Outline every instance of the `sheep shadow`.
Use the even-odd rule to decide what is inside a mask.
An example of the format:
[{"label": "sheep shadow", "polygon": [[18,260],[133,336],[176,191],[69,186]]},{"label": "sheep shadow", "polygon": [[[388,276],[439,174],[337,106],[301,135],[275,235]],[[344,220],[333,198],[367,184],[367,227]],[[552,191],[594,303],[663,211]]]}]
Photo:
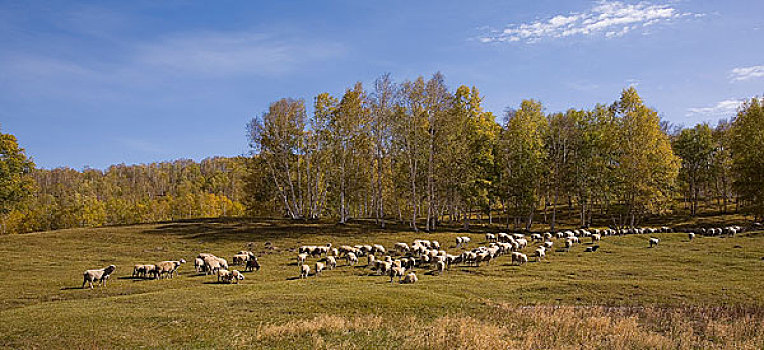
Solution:
[{"label": "sheep shadow", "polygon": [[208,285],[235,285],[235,283],[229,283],[221,281],[206,281],[208,282],[203,282],[203,284]]},{"label": "sheep shadow", "polygon": [[157,280],[158,279],[149,277],[129,276],[122,276],[124,277],[119,277],[116,279],[121,280],[128,280],[134,282],[140,282]]},{"label": "sheep shadow", "polygon": [[289,277],[285,279],[288,281],[300,280],[301,278],[298,276],[294,277]]},{"label": "sheep shadow", "polygon": [[71,286],[69,287],[62,287],[60,290],[64,291],[69,290],[75,290],[90,289],[87,285],[86,288],[82,288],[82,286]]}]

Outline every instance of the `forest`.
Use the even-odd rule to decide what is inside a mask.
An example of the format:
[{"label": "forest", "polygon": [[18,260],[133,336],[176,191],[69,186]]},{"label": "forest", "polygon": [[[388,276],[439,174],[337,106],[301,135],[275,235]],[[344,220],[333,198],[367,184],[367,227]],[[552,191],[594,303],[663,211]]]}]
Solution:
[{"label": "forest", "polygon": [[339,96],[321,92],[308,107],[303,99],[284,98],[274,102],[246,125],[250,154],[237,157],[213,157],[201,161],[181,160],[135,165],[118,164],[105,169],[37,169],[14,135],[3,133],[0,154],[0,233],[19,233],[68,228],[158,222],[195,218],[248,216],[287,217],[297,220],[330,219],[342,224],[355,219],[373,220],[381,227],[390,222],[405,223],[414,230],[434,231],[442,224],[468,226],[476,222],[499,224],[518,229],[541,223],[554,230],[562,215],[580,225],[633,226],[650,217],[672,214],[695,216],[701,210],[748,215],[758,221],[764,213],[764,98],[754,97],[742,103],[736,115],[712,125],[704,123],[688,127],[668,123],[629,86],[615,102],[597,104],[593,109],[548,113],[540,101],[529,99],[497,116],[483,109],[479,89],[462,85],[451,91],[440,72],[428,78],[422,77],[397,83],[387,74],[377,78],[368,90],[359,82]]}]

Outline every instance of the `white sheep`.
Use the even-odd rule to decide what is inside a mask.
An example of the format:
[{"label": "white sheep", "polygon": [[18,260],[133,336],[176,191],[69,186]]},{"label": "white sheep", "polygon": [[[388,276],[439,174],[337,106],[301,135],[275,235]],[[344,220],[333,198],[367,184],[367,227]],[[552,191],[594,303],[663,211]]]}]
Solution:
[{"label": "white sheep", "polygon": [[325,264],[321,262],[316,262],[315,265],[315,276],[320,276],[321,272],[324,270],[325,266]]},{"label": "white sheep", "polygon": [[177,270],[181,264],[186,262],[183,258],[178,261],[164,261],[156,263],[156,274],[158,278],[162,278],[162,274],[167,274],[168,278],[173,278],[173,275],[177,274]]},{"label": "white sheep", "polygon": [[691,242],[695,237],[695,233],[691,232],[689,234],[688,232],[688,237]]},{"label": "white sheep", "polygon": [[597,233],[593,234],[591,236],[592,243],[594,243],[601,240],[601,235]]},{"label": "white sheep", "polygon": [[308,254],[306,253],[299,253],[297,257],[297,263],[300,264],[304,264],[308,257]]},{"label": "white sheep", "polygon": [[93,282],[100,282],[102,286],[106,286],[106,282],[109,278],[116,268],[116,265],[109,265],[108,267],[101,269],[90,270],[86,270],[83,274],[83,283],[82,287],[84,290],[85,285],[89,283],[90,289],[93,289]]},{"label": "white sheep", "polygon": [[409,272],[404,278],[402,282],[402,283],[407,284],[412,284],[417,282],[418,280],[418,278],[414,272]]},{"label": "white sheep", "polygon": [[204,267],[204,262],[203,258],[201,258],[197,257],[196,259],[195,257],[194,263],[195,271],[198,273],[203,271]]},{"label": "white sheep", "polygon": [[649,241],[649,247],[651,248],[658,245],[660,240],[657,238],[650,238]]},{"label": "white sheep", "polygon": [[383,245],[378,244],[374,244],[373,246],[372,244],[373,252],[374,253],[386,254],[386,250]]},{"label": "white sheep", "polygon": [[574,240],[571,238],[569,238],[565,240],[566,250],[567,251],[569,252],[571,247],[574,245]]},{"label": "white sheep", "polygon": [[300,278],[307,278],[309,274],[310,270],[310,268],[308,265],[302,264],[300,267]]},{"label": "white sheep", "polygon": [[353,266],[358,263],[358,258],[355,253],[351,252],[349,252],[346,254],[346,258],[349,266]]},{"label": "white sheep", "polygon": [[400,267],[394,267],[390,269],[390,281],[392,285],[394,277],[398,277],[399,281],[399,283],[405,274],[405,269],[404,269]]},{"label": "white sheep", "polygon": [[511,254],[513,264],[517,263],[517,265],[521,265],[525,263],[527,263],[528,260],[526,255],[522,253],[518,252],[512,252],[512,256]]},{"label": "white sheep", "polygon": [[487,243],[488,242],[495,242],[496,240],[496,235],[492,233],[486,233],[485,235]]},{"label": "white sheep", "polygon": [[537,262],[543,260],[541,259],[545,258],[545,247],[543,246],[541,246],[536,249],[535,254],[537,258]]},{"label": "white sheep", "polygon": [[325,259],[327,266],[328,270],[332,270],[337,267],[335,266],[337,265],[335,257],[331,256],[327,256]]},{"label": "white sheep", "polygon": [[244,280],[245,278],[243,274],[237,270],[233,270],[232,272],[231,270],[231,281],[232,279],[233,283],[238,284],[238,281]]}]

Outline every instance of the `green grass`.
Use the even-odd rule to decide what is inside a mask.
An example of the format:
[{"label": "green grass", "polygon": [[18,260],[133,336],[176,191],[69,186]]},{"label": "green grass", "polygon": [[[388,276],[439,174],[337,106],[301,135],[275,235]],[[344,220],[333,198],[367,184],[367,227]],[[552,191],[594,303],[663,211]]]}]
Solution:
[{"label": "green grass", "polygon": [[[507,256],[479,268],[458,265],[442,276],[427,274],[428,269],[416,268],[420,282],[414,285],[389,284],[389,277],[375,276],[367,268],[346,266],[343,259],[338,269],[300,281],[293,249],[301,245],[379,243],[391,248],[394,242],[423,238],[440,241],[448,252],[457,252],[453,242],[457,232],[415,233],[396,227],[384,231],[362,224],[339,226],[322,223],[306,224],[275,220],[204,220],[164,224],[67,230],[0,237],[0,318],[0,346],[11,348],[211,348],[238,346],[257,348],[495,348],[496,342],[515,348],[585,347],[579,342],[599,338],[591,347],[694,348],[764,348],[764,233],[750,232],[733,238],[701,237],[689,243],[685,234],[654,234],[662,240],[658,248],[647,248],[648,235],[603,238],[597,253],[583,253],[584,242],[569,252],[554,251],[542,262],[532,261],[523,267],[511,266]],[[218,285],[213,277],[195,274],[192,260],[201,251],[228,258],[235,253],[253,246],[264,268],[248,274],[240,285]],[[180,276],[170,280],[136,280],[129,277],[135,264],[182,258],[191,261],[180,268]],[[83,270],[113,264],[119,266],[106,288],[80,289]],[[483,243],[484,235],[473,232],[471,248]],[[482,347],[481,335],[496,340]],[[267,240],[277,247],[273,251],[263,248]],[[633,337],[625,337],[618,327],[626,327]],[[544,332],[561,332],[558,337],[543,337]],[[577,324],[592,328],[579,332]],[[424,338],[413,335],[433,334]]]}]

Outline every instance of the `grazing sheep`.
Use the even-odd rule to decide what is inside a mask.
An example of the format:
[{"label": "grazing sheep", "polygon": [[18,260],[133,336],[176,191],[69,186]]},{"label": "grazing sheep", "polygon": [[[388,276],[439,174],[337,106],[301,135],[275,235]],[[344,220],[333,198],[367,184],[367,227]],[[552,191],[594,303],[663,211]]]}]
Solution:
[{"label": "grazing sheep", "polygon": [[164,261],[156,263],[156,273],[157,277],[161,279],[163,274],[166,274],[169,278],[173,278],[173,275],[177,274],[177,270],[181,264],[187,262],[183,259],[177,261]]},{"label": "grazing sheep", "polygon": [[315,265],[315,276],[320,276],[321,272],[324,270],[325,266],[325,264],[321,262],[316,262]]},{"label": "grazing sheep", "polygon": [[574,240],[570,238],[569,238],[565,240],[566,247],[566,251],[569,252],[571,247],[573,246],[574,242]]},{"label": "grazing sheep", "polygon": [[203,271],[204,269],[206,275],[215,274],[221,267],[219,262],[216,257],[212,256],[208,256],[204,258],[203,259]]},{"label": "grazing sheep", "polygon": [[395,250],[402,254],[405,253],[410,252],[411,250],[407,243],[399,242],[394,245]]},{"label": "grazing sheep", "polygon": [[132,277],[141,277],[145,278],[149,275],[154,273],[156,269],[156,265],[135,265],[134,268]]},{"label": "grazing sheep", "polygon": [[376,258],[374,255],[368,255],[367,258],[367,267],[373,266],[375,264]]},{"label": "grazing sheep", "polygon": [[596,233],[594,234],[592,234],[591,237],[592,243],[594,243],[601,240],[601,235]]},{"label": "grazing sheep", "polygon": [[596,245],[588,247],[585,248],[585,252],[596,252],[596,251],[599,247],[599,245]]},{"label": "grazing sheep", "polygon": [[355,253],[351,252],[349,252],[346,254],[346,258],[349,266],[353,266],[358,263],[358,258]]},{"label": "grazing sheep", "polygon": [[404,269],[400,267],[394,267],[390,269],[390,281],[392,285],[394,277],[398,277],[399,281],[399,283],[405,274],[405,269]]},{"label": "grazing sheep", "polygon": [[373,252],[371,253],[375,253],[386,254],[386,250],[383,245],[375,244],[373,246],[372,244]]},{"label": "grazing sheep", "polygon": [[146,265],[134,265],[134,267],[132,275],[133,277],[137,277],[139,276],[141,271],[144,270]]},{"label": "grazing sheep", "polygon": [[85,285],[89,283],[90,289],[93,289],[93,282],[100,282],[102,286],[106,286],[106,282],[109,278],[116,268],[116,265],[109,265],[108,267],[101,269],[90,270],[86,270],[83,274],[83,283],[82,287],[84,290]]},{"label": "grazing sheep", "polygon": [[531,234],[531,240],[540,242],[543,241],[543,238],[541,234],[535,233],[533,234]]},{"label": "grazing sheep", "polygon": [[469,243],[471,241],[470,237],[464,236],[462,237],[456,237],[456,242],[457,246],[455,247],[459,248],[462,247],[466,247]]},{"label": "grazing sheep", "polygon": [[308,254],[306,253],[299,253],[297,257],[297,263],[300,264],[304,264],[308,257]]},{"label": "grazing sheep", "polygon": [[375,268],[377,275],[386,274],[392,269],[392,262],[385,261],[381,260],[377,260]]},{"label": "grazing sheep", "polygon": [[248,260],[250,259],[250,255],[248,254],[237,254],[232,257],[232,264],[235,265],[245,265]]},{"label": "grazing sheep", "polygon": [[649,247],[651,248],[658,245],[660,240],[657,238],[650,238],[649,241]]},{"label": "grazing sheep", "polygon": [[232,279],[233,283],[238,284],[238,281],[243,280],[245,279],[244,275],[237,270],[233,270],[232,272],[231,270],[231,281]]},{"label": "grazing sheep", "polygon": [[203,258],[196,257],[194,263],[195,271],[198,273],[203,271],[205,266]]},{"label": "grazing sheep", "polygon": [[417,282],[418,280],[418,278],[414,272],[409,272],[404,278],[401,283],[406,284],[412,284]]},{"label": "grazing sheep", "polygon": [[541,246],[537,248],[535,252],[535,256],[537,257],[537,262],[541,261],[545,256],[545,247],[543,246]]},{"label": "grazing sheep", "polygon": [[218,283],[223,282],[230,282],[231,274],[231,272],[225,269],[218,269],[216,273]]},{"label": "grazing sheep", "polygon": [[300,266],[300,278],[307,278],[309,274],[310,270],[310,266],[304,264]]},{"label": "grazing sheep", "polygon": [[439,261],[436,263],[436,267],[439,274],[443,274],[445,271],[446,267],[446,263],[443,261]]},{"label": "grazing sheep", "polygon": [[486,233],[485,235],[487,243],[488,242],[495,242],[496,240],[496,235],[495,235],[491,233]]},{"label": "grazing sheep", "polygon": [[337,265],[335,257],[331,256],[327,256],[325,259],[327,266],[328,270],[332,270],[337,267],[335,266]]},{"label": "grazing sheep", "polygon": [[527,263],[528,259],[526,255],[522,253],[516,252],[512,252],[512,262],[513,264],[517,263],[517,265],[521,265],[525,263]]},{"label": "grazing sheep", "polygon": [[554,242],[550,241],[545,241],[543,244],[543,245],[547,250],[551,250],[552,247]]},{"label": "grazing sheep", "polygon": [[695,233],[691,232],[689,234],[688,232],[688,237],[691,242],[695,237]]},{"label": "grazing sheep", "polygon": [[246,264],[245,271],[249,272],[254,271],[259,271],[260,267],[260,265],[258,260],[256,257],[247,261]]}]

